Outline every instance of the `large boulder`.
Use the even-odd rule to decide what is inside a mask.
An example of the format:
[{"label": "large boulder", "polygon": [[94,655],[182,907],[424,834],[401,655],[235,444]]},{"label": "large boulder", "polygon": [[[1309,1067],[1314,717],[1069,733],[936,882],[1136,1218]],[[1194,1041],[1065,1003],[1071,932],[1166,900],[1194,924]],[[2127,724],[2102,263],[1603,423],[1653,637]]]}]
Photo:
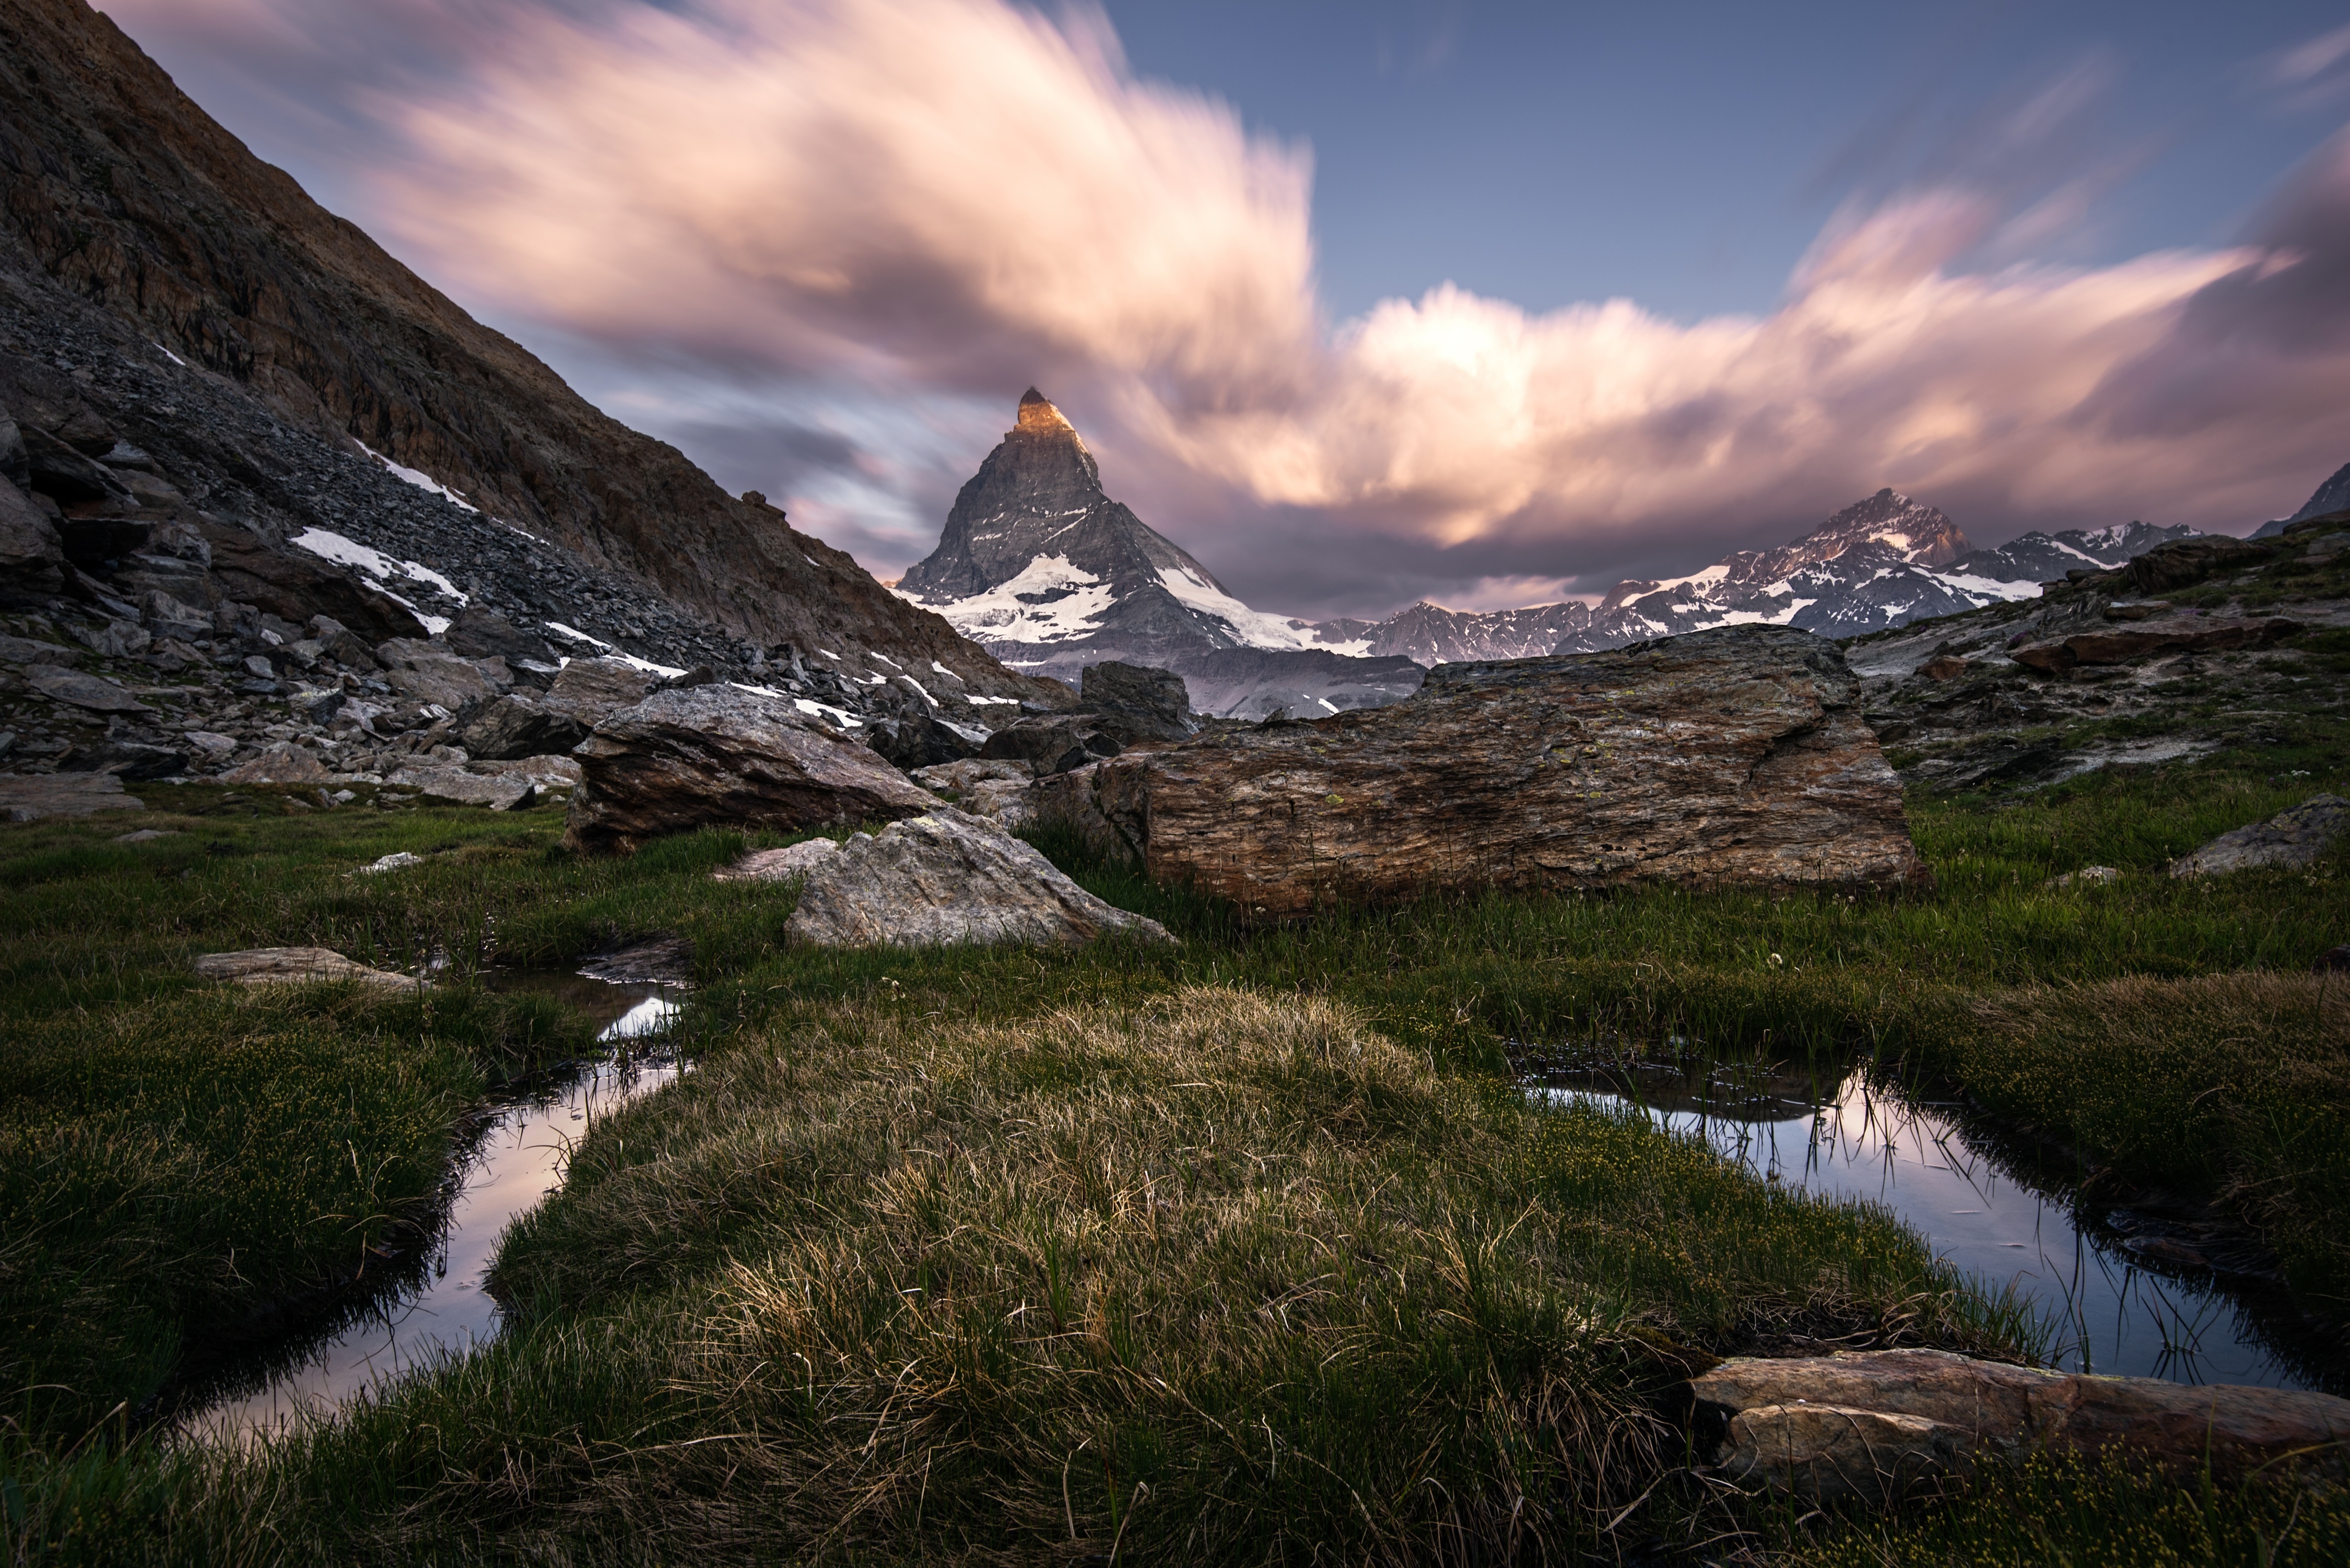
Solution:
[{"label": "large boulder", "polygon": [[1390,706],[1218,733],[1100,763],[1083,783],[1092,798],[1059,809],[1099,814],[1154,879],[1189,883],[1263,916],[1296,916],[1329,900],[1398,899],[1428,890],[1554,890],[1640,883],[1876,888],[1925,884],[1930,879],[1908,836],[1899,783],[1857,710],[1858,683],[1834,642],[1791,628],[1741,626],[1589,655],[1440,665],[1412,699]]},{"label": "large boulder", "polygon": [[935,806],[937,801],[864,745],[813,722],[790,701],[715,684],[659,692],[604,721],[576,751],[584,779],[572,802],[567,841],[586,850],[629,852],[649,838],[713,825],[790,832],[916,815]]},{"label": "large boulder", "polygon": [[1148,742],[1180,742],[1193,733],[1189,692],[1183,678],[1170,670],[1115,661],[1107,661],[1085,668],[1081,679],[1083,705],[1099,717],[1101,727],[1128,746]]},{"label": "large boulder", "polygon": [[1982,1459],[2057,1449],[2090,1455],[2117,1448],[2134,1460],[2185,1477],[2209,1469],[2226,1479],[2300,1459],[2338,1474],[2350,1439],[2350,1401],[2323,1394],[2231,1386],[2187,1386],[2152,1378],[2093,1376],[1990,1363],[1940,1351],[1913,1349],[1836,1354],[1823,1357],[1728,1360],[1689,1383],[1693,1447],[1722,1480],[1825,1502],[1849,1497],[1882,1502]]},{"label": "large boulder", "polygon": [[2255,868],[2300,869],[2314,864],[2350,826],[2350,800],[2331,794],[2315,795],[2270,819],[2225,833],[2170,865],[2173,877],[2212,875]]},{"label": "large boulder", "polygon": [[838,851],[816,859],[785,931],[788,940],[823,946],[920,946],[959,944],[1072,945],[1118,931],[1153,940],[1172,940],[1159,923],[1110,906],[1078,887],[1034,848],[987,820],[936,805],[929,814],[893,823],[876,836],[854,835]]},{"label": "large boulder", "polygon": [[461,732],[461,742],[469,755],[476,759],[515,760],[535,756],[567,753],[588,737],[592,726],[572,714],[552,709],[533,697],[518,693],[502,697],[485,706]]},{"label": "large boulder", "polygon": [[472,605],[458,611],[443,634],[451,649],[468,659],[503,658],[511,664],[529,664],[555,668],[557,656],[543,636],[517,626],[496,613]]}]

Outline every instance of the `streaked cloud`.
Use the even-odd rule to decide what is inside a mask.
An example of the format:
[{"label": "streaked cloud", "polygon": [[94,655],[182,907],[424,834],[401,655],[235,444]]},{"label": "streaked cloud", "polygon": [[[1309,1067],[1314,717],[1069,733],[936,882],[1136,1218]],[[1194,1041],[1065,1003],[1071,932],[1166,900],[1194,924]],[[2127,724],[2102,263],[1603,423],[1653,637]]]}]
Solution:
[{"label": "streaked cloud", "polygon": [[[2233,248],[2167,252],[2097,268],[2035,263],[2091,205],[2106,174],[2085,163],[2036,185],[2011,171],[2113,84],[2113,62],[2086,57],[1987,113],[1969,156],[1921,161],[1837,215],[1767,315],[1674,322],[1618,299],[1537,313],[1449,286],[1333,324],[1315,294],[1308,151],[1250,133],[1232,105],[1130,73],[1107,23],[1084,8],[1053,19],[994,0],[624,0],[477,7],[411,0],[419,30],[464,40],[430,70],[354,91],[386,128],[367,215],[426,275],[511,319],[718,383],[959,411],[1038,382],[1079,420],[1118,493],[1265,607],[1301,614],[1373,607],[1419,594],[1483,605],[1513,583],[1551,597],[1761,539],[1888,483],[1924,496],[1993,538],[2022,524],[2147,520],[2239,526],[2278,513],[2350,453],[2350,142],[2329,142]],[[797,513],[892,576],[917,553],[903,518],[859,522],[860,495],[938,493],[939,476],[877,472],[881,441],[827,435],[805,407],[776,420],[680,417],[660,431],[733,465],[759,441],[778,442],[778,471],[808,474]],[[317,0],[203,0],[225,27],[292,17],[331,35],[343,8]],[[2328,34],[2277,67],[2314,82],[2341,63]]]}]

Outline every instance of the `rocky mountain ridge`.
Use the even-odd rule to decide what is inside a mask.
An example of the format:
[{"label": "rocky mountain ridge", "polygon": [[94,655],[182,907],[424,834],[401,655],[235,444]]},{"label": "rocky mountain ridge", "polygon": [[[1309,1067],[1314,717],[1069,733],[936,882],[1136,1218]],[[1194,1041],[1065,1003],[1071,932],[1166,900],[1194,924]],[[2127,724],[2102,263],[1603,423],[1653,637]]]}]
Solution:
[{"label": "rocky mountain ridge", "polygon": [[1774,549],[1740,551],[1683,578],[1622,581],[1595,606],[1573,601],[1493,612],[1461,612],[1421,602],[1381,621],[1343,618],[1314,623],[1258,613],[1233,596],[1196,560],[1106,493],[1095,457],[1062,413],[1032,387],[1022,399],[1015,424],[960,493],[935,551],[906,574],[897,591],[933,609],[1013,667],[1076,681],[1086,664],[1111,659],[1171,669],[1185,676],[1201,712],[1253,720],[1279,711],[1303,717],[1399,701],[1419,688],[1418,671],[1446,663],[1605,650],[1635,642],[1730,625],[1770,623],[1841,639],[2034,596],[2070,570],[2103,570],[2196,530],[2147,525],[2028,534],[1994,549],[1977,549],[1949,515],[1888,487],[1838,512],[1804,536]]},{"label": "rocky mountain ridge", "polygon": [[2105,569],[2196,531],[2184,525],[2158,529],[2138,522],[2100,530],[2033,531],[1993,549],[1976,549],[1945,515],[1888,488],[1835,514],[1811,535],[1776,550],[1739,552],[1686,578],[1621,582],[1596,606],[1569,602],[1495,612],[1455,612],[1422,601],[1381,622],[1345,620],[1318,623],[1327,641],[1373,654],[1403,654],[1423,664],[1600,650],[1650,638],[1746,622],[1789,625],[1831,637],[1848,637],[2038,595],[2043,583],[2061,579],[2067,571]]},{"label": "rocky mountain ridge", "polygon": [[[211,375],[260,400],[274,422],[411,480],[450,506],[441,532],[451,538],[517,533],[568,553],[583,570],[637,586],[742,647],[873,650],[907,670],[943,666],[966,688],[1015,701],[1058,699],[983,655],[942,621],[889,594],[847,556],[798,531],[755,498],[729,497],[680,453],[602,415],[519,346],[484,327],[221,129],[115,26],[78,0],[14,0],[0,15],[0,228],[20,310],[36,317],[52,308],[39,285],[113,318],[161,388],[186,375]],[[579,627],[639,658],[668,659],[628,630],[650,611]],[[233,479],[265,468],[224,447],[206,461]],[[302,500],[246,484],[265,509],[292,521]],[[21,354],[53,357],[38,327],[17,330]],[[407,547],[329,524],[319,524],[390,556]]]}]

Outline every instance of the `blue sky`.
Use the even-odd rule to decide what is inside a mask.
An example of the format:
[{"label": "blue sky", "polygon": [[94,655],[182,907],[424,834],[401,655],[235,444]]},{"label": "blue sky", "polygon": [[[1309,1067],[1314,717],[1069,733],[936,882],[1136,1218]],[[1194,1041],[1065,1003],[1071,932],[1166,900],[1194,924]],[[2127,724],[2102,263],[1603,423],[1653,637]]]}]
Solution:
[{"label": "blue sky", "polygon": [[1884,483],[1945,508],[1976,538],[2137,517],[2241,530],[2291,508],[2350,450],[2350,12],[2338,5],[1504,5],[1465,4],[1123,4],[1036,10],[988,0],[119,0],[106,8],[218,119],[473,312],[518,337],[615,415],[678,443],[731,489],[759,488],[887,577],[928,551],[955,491],[1038,382],[1087,433],[1115,493],[1262,607],[1293,615],[1381,614],[1420,597],[1496,608],[1695,568],[1727,549],[1780,543]]}]

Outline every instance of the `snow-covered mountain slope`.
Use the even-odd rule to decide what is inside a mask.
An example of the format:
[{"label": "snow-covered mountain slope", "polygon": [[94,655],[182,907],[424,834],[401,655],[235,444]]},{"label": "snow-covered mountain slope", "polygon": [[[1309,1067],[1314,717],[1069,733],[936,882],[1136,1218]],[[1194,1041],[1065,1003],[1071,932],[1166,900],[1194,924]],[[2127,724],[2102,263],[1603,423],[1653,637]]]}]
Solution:
[{"label": "snow-covered mountain slope", "polygon": [[1887,488],[1836,514],[1808,535],[1778,549],[1738,552],[1687,577],[1622,581],[1595,607],[1572,602],[1481,614],[1451,611],[1421,602],[1376,624],[1356,620],[1320,623],[1325,637],[1374,654],[1403,654],[1423,664],[1598,650],[1644,639],[1735,623],[1787,624],[1831,637],[1847,637],[2039,594],[2039,585],[2072,570],[2110,567],[2193,529],[2156,529],[2140,523],[2095,531],[2031,532],[1995,550],[1976,550],[1947,515]]},{"label": "snow-covered mountain slope", "polygon": [[[1104,492],[1096,461],[1066,418],[1034,388],[1021,400],[1016,423],[959,493],[935,552],[907,572],[896,591],[938,614],[1013,668],[1076,683],[1084,666],[1117,659],[1184,672],[1211,654],[1240,648],[1274,653],[1357,653],[1358,648],[1334,647],[1309,624],[1257,612],[1231,594],[1203,566]],[[1327,687],[1315,659],[1295,672],[1305,686]],[[1244,661],[1279,684],[1282,672],[1259,661]],[[1233,684],[1221,678],[1213,683],[1221,694]]]}]

